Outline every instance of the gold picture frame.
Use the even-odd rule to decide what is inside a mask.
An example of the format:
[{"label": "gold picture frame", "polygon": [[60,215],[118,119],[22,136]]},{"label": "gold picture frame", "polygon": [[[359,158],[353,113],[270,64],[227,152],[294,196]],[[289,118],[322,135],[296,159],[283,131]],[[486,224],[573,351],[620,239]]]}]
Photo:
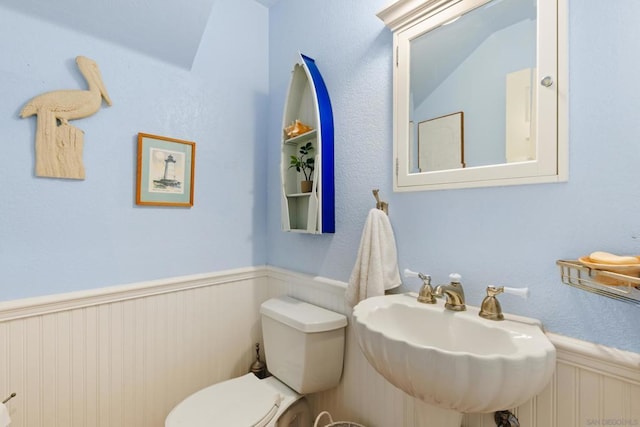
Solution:
[{"label": "gold picture frame", "polygon": [[195,159],[195,142],[144,133],[138,133],[136,204],[141,205],[187,207],[193,207]]}]

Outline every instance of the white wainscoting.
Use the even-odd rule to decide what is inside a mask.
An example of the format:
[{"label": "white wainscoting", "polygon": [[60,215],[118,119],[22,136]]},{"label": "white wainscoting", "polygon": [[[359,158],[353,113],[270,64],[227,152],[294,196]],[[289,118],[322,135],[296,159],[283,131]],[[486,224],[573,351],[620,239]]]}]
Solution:
[{"label": "white wainscoting", "polygon": [[[18,395],[7,404],[15,427],[114,427],[160,427],[171,408],[187,395],[207,385],[245,373],[254,359],[253,344],[261,339],[258,311],[261,302],[272,296],[287,294],[345,314],[350,312],[344,301],[345,283],[269,267],[252,267],[211,274],[183,277],[69,294],[0,303],[0,399],[14,391]],[[640,426],[640,355],[599,346],[549,333],[558,350],[557,371],[551,383],[543,393],[515,410],[523,427]],[[423,405],[389,384],[368,365],[348,327],[343,380],[337,389],[309,397],[314,413],[328,409],[336,419],[348,419],[373,427],[424,427],[425,410]],[[490,415],[467,415],[462,422],[465,427],[495,426]]]},{"label": "white wainscoting", "polygon": [[160,427],[171,408],[186,396],[207,385],[245,373],[255,358],[254,345],[261,337],[258,306],[267,296],[265,268],[251,268],[207,275],[199,275],[71,294],[0,303],[0,400],[12,392],[18,393],[8,404],[14,427],[127,427]]}]

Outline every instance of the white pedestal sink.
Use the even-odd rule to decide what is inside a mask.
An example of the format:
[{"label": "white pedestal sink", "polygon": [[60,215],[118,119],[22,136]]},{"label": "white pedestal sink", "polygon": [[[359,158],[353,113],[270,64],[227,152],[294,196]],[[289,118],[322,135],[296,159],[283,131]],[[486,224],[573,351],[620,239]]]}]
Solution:
[{"label": "white pedestal sink", "polygon": [[493,321],[478,317],[478,307],[467,306],[467,311],[455,312],[445,309],[442,300],[435,304],[417,303],[414,293],[369,298],[356,305],[353,314],[358,343],[370,364],[391,383],[412,396],[438,408],[437,415],[442,417],[442,422],[429,424],[440,427],[459,426],[462,413],[492,412],[516,407],[542,391],[551,378],[555,368],[555,348],[543,332],[539,320],[507,315],[504,321]]}]

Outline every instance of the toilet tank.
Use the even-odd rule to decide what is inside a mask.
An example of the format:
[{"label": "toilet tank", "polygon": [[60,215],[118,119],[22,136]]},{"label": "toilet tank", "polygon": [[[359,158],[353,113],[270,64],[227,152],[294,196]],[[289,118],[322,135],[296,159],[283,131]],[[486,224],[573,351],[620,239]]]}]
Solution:
[{"label": "toilet tank", "polygon": [[265,301],[261,306],[262,328],[267,369],[277,378],[299,393],[305,394],[323,391],[337,386],[342,374],[345,336],[346,316],[287,296],[282,296]]}]

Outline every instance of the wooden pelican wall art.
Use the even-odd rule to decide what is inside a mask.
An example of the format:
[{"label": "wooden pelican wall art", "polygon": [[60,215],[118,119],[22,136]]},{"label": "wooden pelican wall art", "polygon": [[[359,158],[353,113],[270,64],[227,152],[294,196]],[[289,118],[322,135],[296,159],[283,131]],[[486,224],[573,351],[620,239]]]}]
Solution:
[{"label": "wooden pelican wall art", "polygon": [[85,179],[85,169],[82,161],[83,141],[84,132],[80,129],[69,124],[69,120],[81,119],[94,114],[101,108],[103,98],[110,107],[112,102],[104,86],[99,68],[95,61],[83,56],[77,56],[76,62],[88,85],[88,90],[62,90],[48,92],[35,97],[28,102],[21,111],[20,116],[25,118],[33,115],[37,115],[35,143],[36,176],[78,179]]}]

